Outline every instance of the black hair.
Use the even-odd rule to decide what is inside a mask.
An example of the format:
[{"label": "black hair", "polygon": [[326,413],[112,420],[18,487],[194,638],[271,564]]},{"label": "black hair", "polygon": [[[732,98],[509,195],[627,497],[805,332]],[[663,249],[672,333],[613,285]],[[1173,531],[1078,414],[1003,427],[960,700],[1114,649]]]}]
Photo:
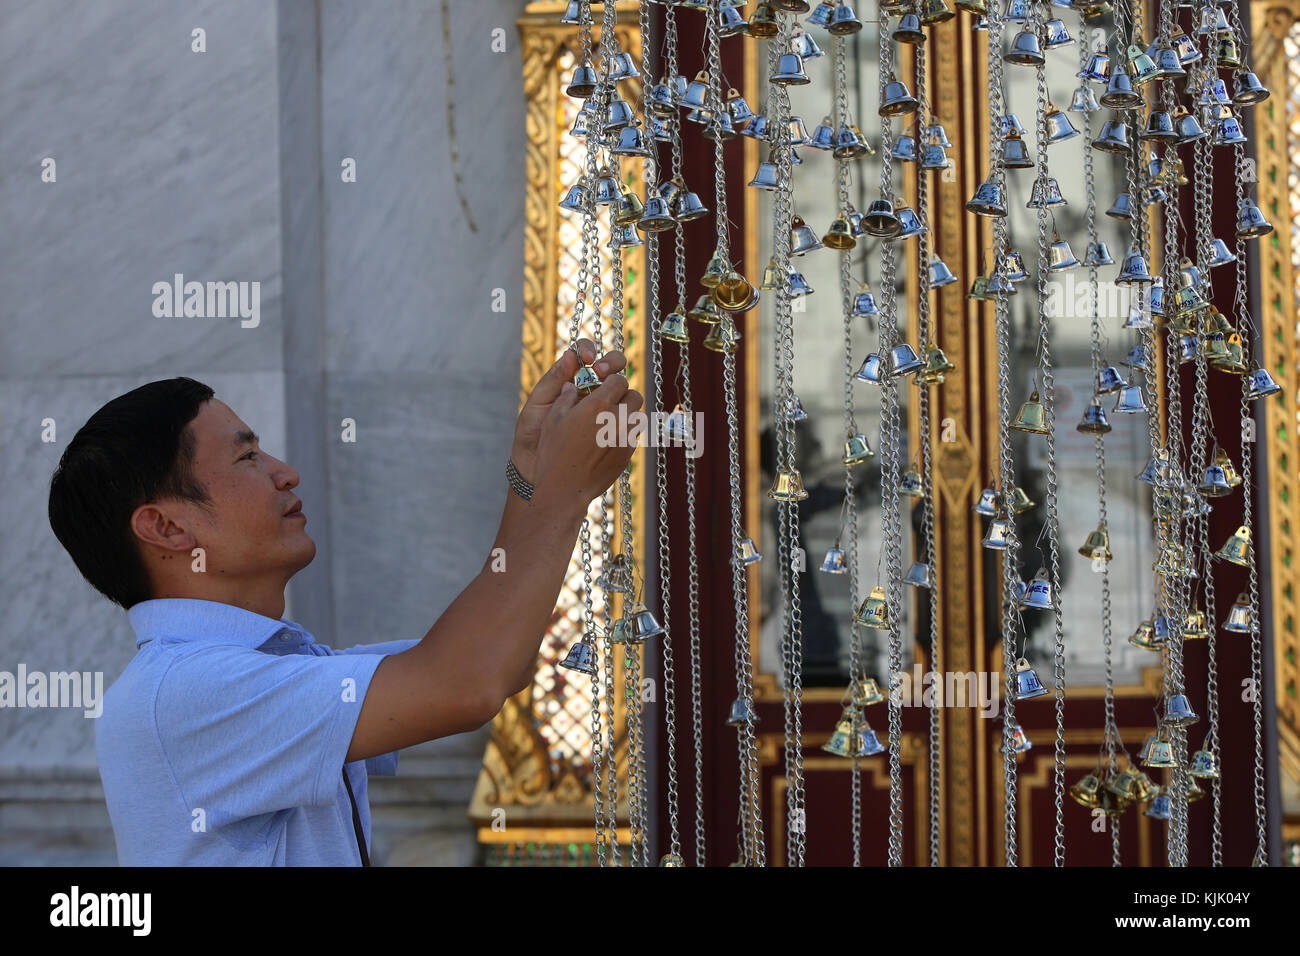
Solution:
[{"label": "black hair", "polygon": [[203,403],[215,395],[212,388],[186,376],[146,384],[115,398],[96,411],[70,441],[50,481],[48,512],[51,528],[86,580],[107,598],[125,609],[151,597],[151,587],[145,564],[130,524],[131,514],[142,504],[168,498],[192,501],[206,507],[212,503],[206,488],[192,474],[195,438],[189,426]]}]

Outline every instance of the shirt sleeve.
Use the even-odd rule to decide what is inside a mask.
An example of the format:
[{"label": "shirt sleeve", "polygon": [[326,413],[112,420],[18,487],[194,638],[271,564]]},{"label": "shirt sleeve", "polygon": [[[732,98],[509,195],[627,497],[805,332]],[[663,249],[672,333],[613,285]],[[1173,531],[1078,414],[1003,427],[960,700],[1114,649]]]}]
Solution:
[{"label": "shirt sleeve", "polygon": [[175,780],[189,809],[203,808],[209,827],[219,827],[244,818],[302,805],[327,805],[335,801],[342,768],[368,686],[382,654],[354,654],[319,656],[305,654],[273,655],[234,645],[207,645],[177,660],[169,669],[159,689],[154,721]]},{"label": "shirt sleeve", "polygon": [[[378,654],[384,656],[403,652],[420,643],[418,638],[359,645],[340,650],[323,645],[315,645],[333,655]],[[367,774],[377,776],[394,776],[398,773],[399,751],[394,751],[369,758],[365,762]]]}]

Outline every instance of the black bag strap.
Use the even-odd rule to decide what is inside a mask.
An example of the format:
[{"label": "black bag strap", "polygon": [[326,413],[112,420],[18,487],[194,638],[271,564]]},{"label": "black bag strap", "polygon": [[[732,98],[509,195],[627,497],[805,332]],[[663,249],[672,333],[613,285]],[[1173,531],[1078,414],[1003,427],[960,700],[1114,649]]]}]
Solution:
[{"label": "black bag strap", "polygon": [[367,867],[371,865],[364,839],[362,826],[358,809],[345,766],[342,771],[343,780],[351,803],[352,816],[357,843],[363,867]]}]

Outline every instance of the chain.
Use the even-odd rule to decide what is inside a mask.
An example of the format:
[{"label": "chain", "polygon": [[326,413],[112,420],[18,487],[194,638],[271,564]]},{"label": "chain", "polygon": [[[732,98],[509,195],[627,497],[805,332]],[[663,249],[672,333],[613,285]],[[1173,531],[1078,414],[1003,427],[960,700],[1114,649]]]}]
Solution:
[{"label": "chain", "polygon": [[[928,591],[928,644],[929,670],[936,675],[943,674],[938,635],[938,587],[934,521],[934,490],[932,456],[932,412],[930,386],[922,382],[918,392],[918,414],[923,496],[922,503],[922,559],[929,570],[931,581]],[[918,165],[916,213],[926,238],[918,243],[918,340],[922,347],[938,346],[938,337],[931,320],[929,263],[926,250],[930,235],[928,211],[928,171]],[[929,865],[934,867],[940,866],[940,834],[939,825],[941,770],[939,707],[930,707],[929,711],[928,742],[928,820]],[[925,129],[934,121],[930,112],[927,85],[925,43],[914,44],[916,98],[919,105],[915,115],[919,150]]]},{"label": "chain", "polygon": [[[843,413],[846,437],[856,435],[852,324],[853,291],[850,278],[851,250],[842,250],[839,255],[840,294],[844,333]],[[855,612],[858,605],[858,552],[854,466],[846,463],[844,470],[845,520],[848,525],[846,556],[849,580],[849,606]],[[851,826],[853,866],[861,866],[862,785],[856,736],[850,748],[851,770],[850,774]],[[832,45],[835,80],[832,109],[833,127],[840,128],[848,123],[845,39],[835,36]],[[851,614],[849,624],[850,633],[849,694],[855,706],[856,693],[864,676],[861,661],[861,635],[855,614]],[[836,163],[836,190],[837,208],[843,213],[850,205],[848,159]]]}]

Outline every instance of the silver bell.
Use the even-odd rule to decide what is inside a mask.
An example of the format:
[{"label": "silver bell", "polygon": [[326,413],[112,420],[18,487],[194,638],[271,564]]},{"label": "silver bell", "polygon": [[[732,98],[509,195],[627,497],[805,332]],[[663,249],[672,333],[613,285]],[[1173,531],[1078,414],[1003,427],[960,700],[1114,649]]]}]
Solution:
[{"label": "silver bell", "polygon": [[597,672],[597,649],[594,643],[589,641],[585,637],[571,647],[565,659],[558,664],[558,666],[577,671],[590,676],[595,676]]},{"label": "silver bell", "polygon": [[861,366],[855,374],[857,380],[871,384],[881,384],[884,376],[884,359],[879,353],[873,352],[867,355]]},{"label": "silver bell", "polygon": [[1081,79],[1099,84],[1106,83],[1108,79],[1110,60],[1109,54],[1105,49],[1092,52],[1086,64],[1076,75]]},{"label": "silver bell", "polygon": [[904,578],[904,583],[917,588],[931,588],[933,581],[930,565],[915,561]]},{"label": "silver bell", "polygon": [[1037,33],[1023,28],[1014,37],[1009,49],[1003,54],[1004,62],[1020,65],[1033,66],[1044,65],[1045,60]]},{"label": "silver bell", "polygon": [[1198,720],[1198,715],[1194,712],[1186,695],[1177,694],[1170,697],[1167,704],[1164,723],[1171,726],[1182,727],[1188,726]]},{"label": "silver bell", "polygon": [[838,543],[829,549],[819,569],[823,572],[833,574],[847,574],[848,568],[843,550],[839,548]]},{"label": "silver bell", "polygon": [[1048,610],[1053,607],[1052,586],[1045,568],[1041,568],[1028,585],[1025,593],[1019,603],[1021,607]]},{"label": "silver bell", "polygon": [[1143,96],[1133,88],[1130,76],[1122,66],[1112,70],[1109,76],[1106,90],[1099,98],[1100,105],[1109,109],[1124,110],[1140,108],[1144,102]]},{"label": "silver bell", "polygon": [[1106,395],[1115,393],[1127,384],[1116,368],[1112,367],[1105,367],[1099,374],[1098,394]]},{"label": "silver bell", "polygon": [[985,180],[977,189],[975,194],[965,205],[966,210],[977,215],[993,218],[1006,218],[1007,212],[1005,197],[1002,186],[990,180]]},{"label": "silver bell", "polygon": [[1226,470],[1221,465],[1211,464],[1205,469],[1202,483],[1196,489],[1203,495],[1209,497],[1223,497],[1231,494],[1232,488],[1228,481]]},{"label": "silver bell", "polygon": [[811,81],[804,70],[802,58],[795,52],[781,54],[776,71],[770,76],[770,82],[782,85],[806,85]]},{"label": "silver bell", "polygon": [[1120,390],[1118,399],[1112,411],[1118,413],[1136,414],[1147,411],[1141,386],[1137,384],[1124,385]]},{"label": "silver bell", "polygon": [[1253,105],[1268,98],[1269,92],[1267,88],[1263,86],[1253,72],[1246,70],[1239,70],[1234,73],[1233,82],[1234,91],[1232,98],[1234,103],[1241,106]]},{"label": "silver bell", "polygon": [[1026,659],[1020,658],[1017,662],[1017,681],[1015,695],[1017,701],[1038,697],[1049,693],[1041,683]]},{"label": "silver bell", "polygon": [[1124,259],[1121,270],[1115,282],[1120,285],[1129,285],[1139,283],[1151,283],[1154,279],[1147,267],[1145,258],[1135,246],[1130,248]]},{"label": "silver bell", "polygon": [[1117,117],[1104,122],[1098,135],[1092,142],[1092,147],[1101,151],[1117,154],[1127,153],[1130,148],[1129,141],[1127,137],[1127,124]]},{"label": "silver bell", "polygon": [[893,377],[897,377],[918,371],[925,366],[909,343],[904,342],[891,349],[890,358],[889,374]]},{"label": "silver bell", "polygon": [[1137,134],[1139,139],[1162,141],[1175,139],[1177,136],[1172,118],[1169,112],[1164,110],[1152,110],[1148,115],[1145,128]]},{"label": "silver bell", "polygon": [[930,273],[929,284],[930,288],[937,288],[951,284],[958,281],[957,276],[952,273],[942,259],[936,257],[930,261],[929,268]]},{"label": "silver bell", "polygon": [[1045,115],[1048,143],[1055,143],[1064,141],[1079,135],[1079,131],[1073,127],[1066,115],[1052,105]]},{"label": "silver bell", "polygon": [[733,727],[740,727],[750,724],[758,723],[759,719],[753,705],[752,701],[746,698],[738,698],[732,703],[726,725]]},{"label": "silver bell", "polygon": [[1068,242],[1061,239],[1058,234],[1050,247],[1047,271],[1052,272],[1066,271],[1078,267],[1080,263],[1074,255]]},{"label": "silver bell", "polygon": [[985,488],[981,493],[980,497],[972,509],[975,513],[990,517],[996,515],[998,511],[999,501],[997,493],[991,488]]},{"label": "silver bell", "polygon": [[868,235],[880,238],[892,238],[897,236],[902,228],[893,206],[888,200],[878,199],[871,202],[863,216],[863,228]]},{"label": "silver bell", "polygon": [[1277,384],[1269,372],[1262,368],[1255,368],[1250,375],[1250,383],[1247,395],[1247,400],[1252,400],[1273,395],[1282,391],[1281,387]]},{"label": "silver bell", "polygon": [[1031,192],[1031,197],[1025,204],[1027,208],[1041,208],[1065,205],[1066,201],[1061,192],[1057,180],[1053,177],[1040,177],[1035,180]]},{"label": "silver bell", "polygon": [[1120,193],[1111,207],[1106,211],[1106,215],[1112,218],[1121,219],[1131,219],[1132,211],[1130,196],[1128,192]]},{"label": "silver bell", "polygon": [[1087,86],[1081,86],[1073,92],[1068,110],[1074,112],[1089,112],[1099,110],[1100,105],[1092,88]]},{"label": "silver bell", "polygon": [[807,226],[802,218],[794,215],[791,225],[791,238],[790,255],[802,255],[813,250],[823,248],[823,244],[811,227]]},{"label": "silver bell", "polygon": [[914,162],[918,160],[917,146],[915,138],[909,135],[902,135],[896,140],[891,154],[894,159],[907,162]]},{"label": "silver bell", "polygon": [[1273,232],[1273,227],[1263,215],[1254,202],[1249,199],[1242,199],[1239,205],[1237,220],[1237,235],[1242,238],[1255,238]]},{"label": "silver bell", "polygon": [[897,235],[891,238],[906,239],[917,237],[926,231],[919,218],[909,206],[896,208],[900,229]]},{"label": "silver bell", "polygon": [[1085,257],[1084,264],[1090,266],[1114,265],[1114,261],[1105,241],[1099,241],[1088,245]]}]

